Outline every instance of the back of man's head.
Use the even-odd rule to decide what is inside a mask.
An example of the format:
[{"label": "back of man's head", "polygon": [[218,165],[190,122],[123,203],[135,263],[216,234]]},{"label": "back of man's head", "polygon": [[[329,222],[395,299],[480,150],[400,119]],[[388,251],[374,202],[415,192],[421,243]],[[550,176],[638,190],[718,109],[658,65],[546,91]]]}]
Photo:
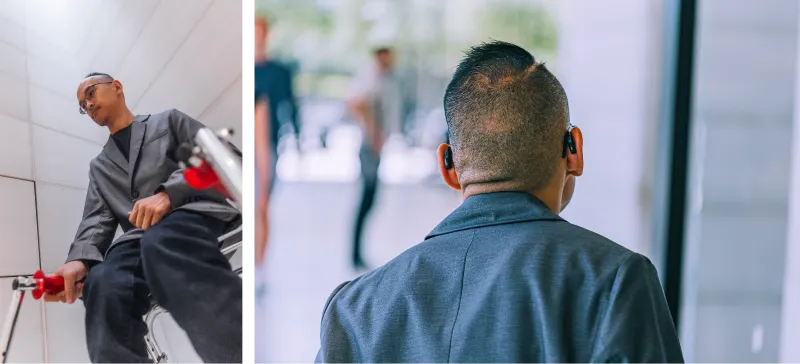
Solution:
[{"label": "back of man's head", "polygon": [[518,46],[506,42],[494,41],[471,48],[457,68],[445,94],[444,105],[454,163],[461,187],[465,189],[471,185],[501,185],[516,190],[537,190],[547,185],[559,166],[564,146],[564,136],[569,123],[569,118],[566,94],[558,80],[545,67],[543,63],[537,63],[532,55]]}]

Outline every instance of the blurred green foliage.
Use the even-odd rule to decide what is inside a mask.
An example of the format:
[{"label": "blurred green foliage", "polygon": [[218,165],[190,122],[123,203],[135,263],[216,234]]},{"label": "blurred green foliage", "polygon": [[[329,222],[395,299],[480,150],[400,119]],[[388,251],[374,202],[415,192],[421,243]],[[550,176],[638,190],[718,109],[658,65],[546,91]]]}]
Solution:
[{"label": "blurred green foliage", "polygon": [[530,51],[540,60],[545,60],[553,67],[558,38],[553,3],[558,0],[256,0],[256,14],[267,16],[271,22],[270,55],[296,66],[298,94],[340,98],[346,93],[348,77],[370,60],[370,51],[377,46],[392,46],[397,50],[399,70],[416,83],[430,79],[437,89],[444,87],[453,69],[468,47],[492,39],[515,43]]}]

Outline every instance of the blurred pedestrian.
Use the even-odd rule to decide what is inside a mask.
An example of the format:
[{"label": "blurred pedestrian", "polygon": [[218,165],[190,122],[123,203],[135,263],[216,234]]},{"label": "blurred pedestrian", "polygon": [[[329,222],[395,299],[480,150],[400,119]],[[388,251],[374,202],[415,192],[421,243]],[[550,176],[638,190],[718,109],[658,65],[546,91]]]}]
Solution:
[{"label": "blurred pedestrian", "polygon": [[357,270],[366,268],[366,264],[363,259],[361,249],[366,219],[374,204],[379,180],[378,175],[381,151],[388,135],[400,133],[402,110],[402,99],[397,81],[393,73],[395,58],[394,50],[387,47],[380,47],[373,52],[374,60],[357,73],[352,81],[350,95],[348,101],[348,108],[352,114],[362,126],[362,144],[359,154],[361,165],[362,195],[356,217],[353,235],[352,258],[353,267]]}]

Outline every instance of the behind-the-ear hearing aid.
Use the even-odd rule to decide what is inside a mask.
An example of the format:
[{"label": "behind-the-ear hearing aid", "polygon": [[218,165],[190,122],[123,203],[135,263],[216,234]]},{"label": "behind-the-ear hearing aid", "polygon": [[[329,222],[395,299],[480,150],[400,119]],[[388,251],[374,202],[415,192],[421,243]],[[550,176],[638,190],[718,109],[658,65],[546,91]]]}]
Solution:
[{"label": "behind-the-ear hearing aid", "polygon": [[449,146],[445,149],[444,154],[444,165],[445,169],[449,169],[453,168],[453,160],[452,151],[450,146]]},{"label": "behind-the-ear hearing aid", "polygon": [[571,131],[574,127],[571,123],[568,129],[569,130],[565,133],[564,144],[564,149],[562,153],[562,158],[565,158],[567,155],[567,149],[572,154],[578,153],[573,139],[571,135]]}]

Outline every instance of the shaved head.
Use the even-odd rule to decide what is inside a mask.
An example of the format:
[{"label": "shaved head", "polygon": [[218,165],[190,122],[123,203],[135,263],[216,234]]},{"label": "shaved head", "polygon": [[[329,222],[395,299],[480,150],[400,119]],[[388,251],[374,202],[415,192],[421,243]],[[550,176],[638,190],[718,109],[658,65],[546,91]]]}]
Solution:
[{"label": "shaved head", "polygon": [[449,131],[449,142],[452,148],[454,165],[462,188],[472,185],[490,185],[494,183],[502,183],[523,189],[536,190],[545,186],[550,182],[562,158],[565,133],[569,124],[569,118],[566,94],[556,77],[549,72],[543,63],[538,63],[530,53],[515,45],[504,42],[495,41],[471,48],[458,66],[446,91],[444,101],[445,114]]}]

